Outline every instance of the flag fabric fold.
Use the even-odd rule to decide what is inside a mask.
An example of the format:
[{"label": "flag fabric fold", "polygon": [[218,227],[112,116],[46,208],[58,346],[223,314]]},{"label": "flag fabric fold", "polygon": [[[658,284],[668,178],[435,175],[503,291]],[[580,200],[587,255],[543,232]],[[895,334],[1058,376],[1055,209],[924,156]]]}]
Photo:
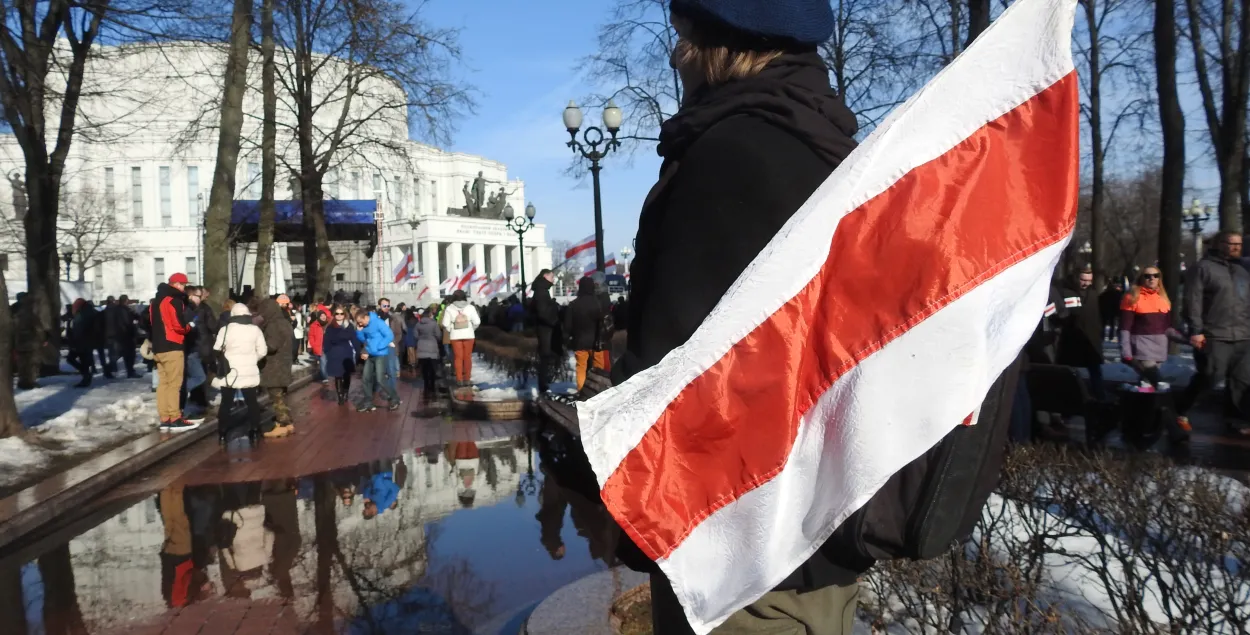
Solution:
[{"label": "flag fabric fold", "polygon": [[1079,187],[1079,101],[1070,45],[1075,6],[1074,0],[1021,0],[1005,12],[973,45],[881,124],[805,203],[738,279],[688,342],[624,383],[578,405],[583,445],[600,484],[603,503],[624,530],[668,577],[695,633],[705,633],[774,587],[813,554],[839,525],[897,472],[977,411],[990,386],[1026,343],[1047,304],[1050,276],[1074,228]]},{"label": "flag fabric fold", "polygon": [[571,259],[576,257],[582,253],[595,248],[596,244],[596,239],[594,233],[578,242],[565,251],[565,259]]},{"label": "flag fabric fold", "polygon": [[393,269],[393,277],[395,283],[403,283],[409,276],[409,271],[413,261],[411,253],[404,253]]}]

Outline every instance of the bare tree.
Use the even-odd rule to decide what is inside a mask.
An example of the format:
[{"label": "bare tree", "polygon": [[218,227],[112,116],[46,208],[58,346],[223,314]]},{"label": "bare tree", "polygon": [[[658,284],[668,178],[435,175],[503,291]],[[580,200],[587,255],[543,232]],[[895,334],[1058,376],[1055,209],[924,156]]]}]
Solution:
[{"label": "bare tree", "polygon": [[1250,93],[1250,5],[1232,0],[1185,0],[1188,35],[1193,51],[1194,70],[1202,99],[1202,108],[1213,148],[1220,180],[1219,212],[1221,229],[1241,231],[1248,224],[1238,200],[1242,184],[1245,154],[1248,97]]},{"label": "bare tree", "polygon": [[97,262],[109,262],[123,258],[128,251],[118,235],[123,230],[118,223],[113,202],[91,189],[86,189],[78,192],[63,193],[58,222],[60,253],[73,253],[73,260],[77,265],[77,280],[84,281],[87,268]]},{"label": "bare tree", "polygon": [[891,3],[874,0],[837,0],[833,6],[835,20],[834,33],[819,49],[829,70],[832,86],[857,118],[862,135],[867,133],[896,106],[902,103],[914,87],[914,78],[905,74],[908,62],[899,43],[903,39],[895,23],[894,11],[898,8]]},{"label": "bare tree", "polygon": [[276,162],[276,102],[274,19],[274,0],[262,0],[261,18],[262,82],[263,113],[261,151],[262,155],[262,186],[258,225],[257,254],[254,282],[257,295],[262,297],[269,295],[269,282],[276,215],[274,193],[277,167]]},{"label": "bare tree", "polygon": [[14,399],[12,378],[14,373],[12,352],[14,337],[10,336],[15,330],[14,318],[7,301],[7,287],[3,275],[0,275],[0,333],[5,334],[0,337],[0,439],[20,434],[23,430]]},{"label": "bare tree", "polygon": [[[229,227],[235,188],[235,178],[243,119],[242,103],[246,85],[246,72],[248,61],[252,4],[251,0],[234,0],[231,23],[231,32],[224,74],[224,87],[221,102],[217,159],[206,218],[203,267],[206,285],[211,289],[221,290],[230,289],[229,254],[230,244]],[[226,293],[214,293],[209,300],[219,307],[222,298],[228,297]]]},{"label": "bare tree", "polygon": [[671,67],[670,61],[678,36],[669,23],[670,0],[621,0],[613,9],[609,18],[599,27],[597,52],[582,60],[578,68],[587,68],[587,78],[592,84],[617,87],[610,92],[592,94],[583,99],[593,107],[601,107],[611,98],[624,110],[624,127],[619,136],[629,148],[650,147],[657,142],[660,125],[676,112],[683,98],[683,88],[677,71]]},{"label": "bare tree", "polygon": [[[59,258],[57,252],[58,208],[63,173],[74,134],[86,63],[109,5],[109,0],[48,0],[17,0],[4,6],[0,29],[0,105],[6,122],[22,152],[25,163],[24,181],[30,208],[24,219],[27,250],[27,289],[36,315],[37,337],[48,355],[31,357],[27,363],[54,367],[59,353]],[[50,130],[47,119],[50,114],[55,118]]]},{"label": "bare tree", "polygon": [[1179,289],[1181,278],[1180,250],[1185,168],[1185,116],[1180,104],[1177,86],[1177,43],[1176,0],[1155,0],[1154,8],[1153,38],[1155,61],[1155,73],[1163,148],[1163,155],[1160,179],[1159,216],[1159,239],[1158,243],[1159,263],[1165,288]]},{"label": "bare tree", "polygon": [[[297,176],[307,232],[305,255],[308,298],[332,287],[334,264],[326,225],[323,184],[327,171],[350,159],[373,163],[376,156],[398,163],[384,167],[403,169],[411,166],[408,129],[414,128],[435,144],[449,140],[455,116],[472,109],[467,90],[450,78],[450,64],[460,57],[456,30],[432,28],[420,19],[423,2],[411,11],[394,0],[287,0],[276,15],[275,36],[281,49],[277,69],[277,81],[294,121],[280,119],[277,124],[291,131],[298,159],[285,167]],[[286,153],[279,153],[279,160],[286,162]]]},{"label": "bare tree", "polygon": [[[1091,157],[1090,203],[1088,209],[1091,225],[1092,245],[1091,264],[1094,270],[1096,286],[1100,288],[1106,275],[1103,260],[1107,247],[1103,228],[1107,157],[1122,125],[1136,121],[1140,125],[1148,110],[1150,102],[1141,91],[1131,90],[1139,86],[1141,45],[1146,36],[1146,30],[1136,21],[1137,5],[1133,0],[1079,0],[1081,17],[1076,36],[1076,48],[1082,91],[1081,111],[1089,133],[1088,145]],[[1103,93],[1105,88],[1114,91],[1117,87],[1131,96],[1117,101]]]}]

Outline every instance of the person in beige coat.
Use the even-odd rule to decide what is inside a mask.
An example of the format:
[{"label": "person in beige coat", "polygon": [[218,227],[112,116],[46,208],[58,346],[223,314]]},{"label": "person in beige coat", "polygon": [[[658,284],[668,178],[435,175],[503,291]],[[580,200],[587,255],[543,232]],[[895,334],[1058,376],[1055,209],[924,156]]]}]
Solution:
[{"label": "person in beige coat", "polygon": [[260,383],[260,360],[264,359],[268,351],[263,331],[253,323],[251,313],[246,304],[238,303],[230,309],[230,319],[219,329],[213,350],[223,352],[230,369],[214,379],[214,385],[223,389],[218,417],[219,440],[224,441],[230,428],[237,424],[230,416],[236,391],[241,393],[246,404],[249,435],[254,441],[261,432],[260,427],[261,409],[258,400],[258,387]]}]

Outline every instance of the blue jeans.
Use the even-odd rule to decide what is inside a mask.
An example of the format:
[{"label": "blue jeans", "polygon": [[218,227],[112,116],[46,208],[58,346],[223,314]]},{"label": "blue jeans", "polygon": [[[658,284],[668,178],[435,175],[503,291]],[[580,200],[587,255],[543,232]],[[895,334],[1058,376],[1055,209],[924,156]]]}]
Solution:
[{"label": "blue jeans", "polygon": [[389,403],[399,403],[399,398],[397,393],[385,379],[386,373],[390,364],[389,360],[394,355],[380,356],[371,356],[364,361],[363,380],[360,407],[372,405],[375,391],[381,390],[387,398]]},{"label": "blue jeans", "polygon": [[319,359],[320,380],[326,380],[329,376],[327,372],[327,358],[323,351],[323,353]]},{"label": "blue jeans", "polygon": [[191,353],[186,356],[184,373],[185,389],[189,392],[203,384],[207,381],[207,376],[202,364],[199,353]]},{"label": "blue jeans", "polygon": [[392,392],[397,393],[397,383],[400,369],[399,348],[391,348],[387,357],[388,361],[387,371],[388,375],[386,380]]}]

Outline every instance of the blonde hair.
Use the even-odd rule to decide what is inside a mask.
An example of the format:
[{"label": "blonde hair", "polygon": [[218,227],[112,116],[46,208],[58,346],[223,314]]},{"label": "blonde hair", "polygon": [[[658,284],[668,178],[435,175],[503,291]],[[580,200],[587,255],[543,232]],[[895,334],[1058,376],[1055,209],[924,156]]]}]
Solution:
[{"label": "blonde hair", "polygon": [[761,50],[753,49],[731,36],[727,37],[719,31],[715,33],[695,21],[675,13],[671,17],[673,24],[681,34],[674,48],[673,61],[675,65],[696,70],[710,86],[757,75],[770,63],[785,52],[778,50]]},{"label": "blonde hair", "polygon": [[[1133,286],[1130,294],[1132,299],[1132,305],[1136,307],[1145,279],[1146,272],[1144,269],[1138,276],[1136,282]],[[1158,285],[1156,291],[1162,298],[1170,304],[1170,300],[1166,291],[1161,275],[1161,270],[1155,268],[1155,271],[1158,276]]]}]

